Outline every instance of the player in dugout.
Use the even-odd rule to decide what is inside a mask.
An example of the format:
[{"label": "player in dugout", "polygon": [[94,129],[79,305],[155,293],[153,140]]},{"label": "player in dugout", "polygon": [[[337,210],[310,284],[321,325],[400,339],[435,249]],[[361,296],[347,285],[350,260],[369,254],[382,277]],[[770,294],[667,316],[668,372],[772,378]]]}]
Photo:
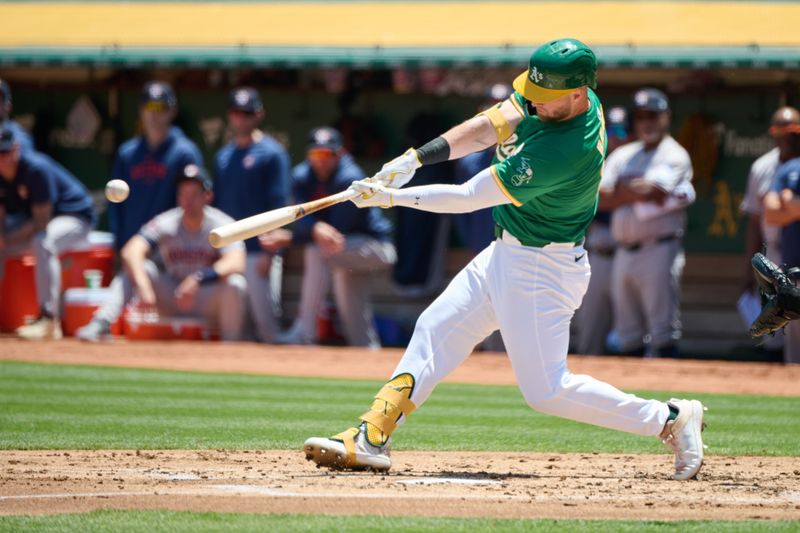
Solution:
[{"label": "player in dugout", "polygon": [[30,339],[57,339],[62,337],[60,322],[61,274],[60,254],[85,239],[96,221],[93,205],[86,187],[66,169],[46,155],[31,149],[23,150],[16,138],[15,130],[0,125],[0,277],[1,279],[5,256],[32,248],[36,259],[35,278],[39,316],[33,323],[20,327],[16,332],[19,337]]},{"label": "player in dugout", "polygon": [[[175,206],[176,190],[176,178],[188,164],[202,165],[202,157],[198,148],[173,122],[176,116],[178,103],[174,90],[167,82],[152,81],[145,84],[139,98],[139,119],[141,126],[141,133],[121,145],[117,152],[112,172],[112,179],[120,179],[129,184],[130,192],[126,202],[109,204],[109,224],[114,237],[117,250],[121,249],[132,236],[136,235],[144,224],[155,216]],[[94,315],[90,323],[78,330],[75,335],[81,340],[95,342],[110,339],[110,325],[117,320],[132,296],[132,288],[127,277],[116,275],[111,284],[112,297]]]},{"label": "player in dugout", "polygon": [[[232,218],[210,205],[213,196],[211,179],[202,167],[190,163],[177,177],[177,206],[156,216],[128,241],[121,253],[126,275],[130,279],[143,311],[156,309],[159,317],[187,317],[204,319],[208,324],[219,327],[222,339],[229,341],[240,340],[244,316],[246,283],[243,274],[245,266],[245,248],[242,242],[233,243],[218,250],[209,245],[208,236],[213,228],[234,222]],[[151,258],[157,252],[164,267],[160,269]]]}]

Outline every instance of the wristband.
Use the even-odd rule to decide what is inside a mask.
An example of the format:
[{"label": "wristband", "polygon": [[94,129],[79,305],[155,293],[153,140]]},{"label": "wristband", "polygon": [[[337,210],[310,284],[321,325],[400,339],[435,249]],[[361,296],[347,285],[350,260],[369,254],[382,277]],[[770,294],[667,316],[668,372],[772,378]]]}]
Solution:
[{"label": "wristband", "polygon": [[450,156],[450,147],[448,143],[444,138],[440,136],[424,145],[420,148],[416,150],[418,159],[422,165],[426,165],[448,161]]},{"label": "wristband", "polygon": [[219,280],[219,275],[213,267],[210,266],[198,271],[194,275],[197,280],[199,284],[204,284],[213,282]]}]

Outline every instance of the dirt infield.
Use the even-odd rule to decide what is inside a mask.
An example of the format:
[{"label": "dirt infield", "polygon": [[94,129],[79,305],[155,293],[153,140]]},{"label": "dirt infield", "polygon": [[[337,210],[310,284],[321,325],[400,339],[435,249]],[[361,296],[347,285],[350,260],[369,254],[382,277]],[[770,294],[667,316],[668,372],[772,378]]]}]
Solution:
[{"label": "dirt infield", "polygon": [[[97,509],[163,509],[229,512],[355,514],[542,518],[695,519],[800,519],[800,465],[795,458],[709,456],[699,479],[688,482],[669,481],[671,455],[404,452],[396,453],[391,474],[331,472],[314,468],[299,451],[252,450],[248,451],[128,451],[0,451],[0,514],[79,512]],[[0,339],[0,359],[149,368],[384,379],[389,376],[402,352],[395,350],[376,352],[329,348],[274,348],[243,344],[232,345],[189,343],[119,343],[112,345],[85,345],[70,341],[35,344]],[[570,358],[570,369],[609,381],[622,388],[798,396],[800,368],[769,364],[643,360],[597,357]],[[510,384],[515,382],[506,358],[495,354],[476,354],[448,379],[453,382]]]},{"label": "dirt infield", "polygon": [[0,514],[29,514],[88,511],[98,509],[162,509],[227,512],[409,515],[526,518],[587,518],[672,520],[687,519],[800,519],[800,470],[792,470],[789,461],[778,458],[712,457],[698,481],[678,482],[667,480],[669,456],[627,455],[409,452],[397,454],[392,474],[338,473],[313,468],[299,452],[285,451],[33,451],[2,452],[2,476],[0,480]]}]

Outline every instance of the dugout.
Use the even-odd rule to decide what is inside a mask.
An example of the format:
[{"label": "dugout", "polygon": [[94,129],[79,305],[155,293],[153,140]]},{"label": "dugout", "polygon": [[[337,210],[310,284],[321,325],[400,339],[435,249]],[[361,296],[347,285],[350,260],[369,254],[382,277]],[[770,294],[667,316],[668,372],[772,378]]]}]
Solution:
[{"label": "dugout", "polygon": [[[686,350],[700,354],[751,357],[755,352],[734,309],[743,268],[744,222],[737,211],[750,163],[771,146],[765,130],[771,113],[778,105],[800,105],[800,6],[787,2],[482,2],[334,2],[278,2],[128,2],[11,2],[0,6],[4,29],[0,37],[0,76],[11,83],[14,94],[14,117],[33,132],[37,147],[59,160],[98,193],[108,176],[116,146],[135,132],[137,96],[143,82],[156,78],[171,81],[178,92],[180,112],[177,123],[198,143],[208,161],[225,140],[224,114],[228,89],[243,83],[259,89],[266,104],[266,129],[289,147],[293,162],[301,160],[306,131],[315,125],[334,124],[343,128],[352,152],[368,172],[406,148],[405,125],[420,112],[432,116],[443,128],[476,111],[491,83],[509,81],[524,68],[533,46],[555,36],[575,35],[596,48],[601,67],[598,92],[606,105],[627,103],[634,89],[644,85],[660,87],[670,94],[674,111],[673,135],[688,147],[693,158],[698,201],[690,208],[683,306]],[[503,30],[486,22],[502,16]]]}]

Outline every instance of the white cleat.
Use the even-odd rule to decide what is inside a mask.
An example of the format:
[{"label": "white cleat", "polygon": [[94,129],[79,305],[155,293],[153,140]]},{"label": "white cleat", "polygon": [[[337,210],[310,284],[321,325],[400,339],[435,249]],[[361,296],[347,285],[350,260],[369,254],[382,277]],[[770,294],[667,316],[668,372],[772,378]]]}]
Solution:
[{"label": "white cleat", "polygon": [[52,318],[44,317],[40,317],[31,323],[20,327],[14,330],[19,338],[30,340],[58,340],[62,338],[62,331],[60,321]]},{"label": "white cleat", "polygon": [[675,452],[675,474],[671,477],[676,480],[687,480],[695,477],[703,464],[704,452],[704,447],[702,439],[702,432],[705,427],[703,419],[706,409],[700,401],[672,399],[668,402],[679,410],[677,418],[667,423],[664,430],[660,436],[663,443]]},{"label": "white cleat", "polygon": [[388,471],[391,467],[389,439],[383,446],[374,446],[367,441],[362,425],[358,428],[351,428],[342,433],[330,438],[313,437],[306,440],[303,449],[307,460],[315,462],[320,467],[357,470],[371,469],[377,471]]}]

